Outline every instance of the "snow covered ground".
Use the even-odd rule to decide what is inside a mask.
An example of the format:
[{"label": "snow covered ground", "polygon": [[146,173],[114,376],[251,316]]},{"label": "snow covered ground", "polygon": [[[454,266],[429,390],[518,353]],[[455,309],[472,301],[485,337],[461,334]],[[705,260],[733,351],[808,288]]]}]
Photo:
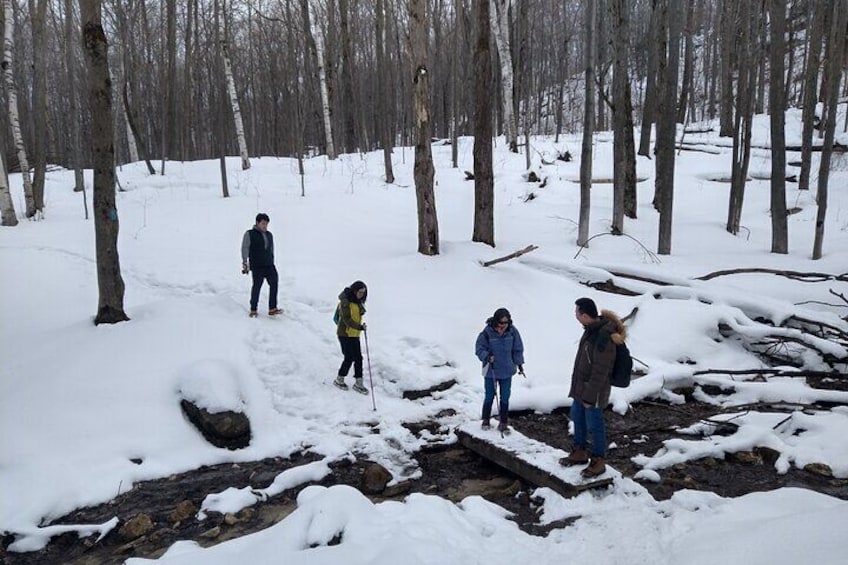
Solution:
[{"label": "snow covered ground", "polygon": [[[385,465],[397,481],[419,474],[411,454],[425,442],[400,425],[452,408],[458,414],[443,421],[449,427],[479,416],[483,385],[472,345],[486,318],[500,305],[509,308],[525,342],[527,379],[514,381],[512,408],[545,411],[568,404],[569,371],[581,329],[573,318],[573,300],[584,295],[621,314],[640,308],[630,328],[630,348],[647,374],[611,396],[614,410],[625,412],[628,402],[652,396],[682,402],[670,389],[695,382],[694,370],[758,368],[762,363],[735,340],[717,341],[719,323],[757,332],[750,311],[779,322],[793,313],[813,315],[848,331],[843,310],[800,301],[834,302],[828,291],[848,292],[845,282],[802,283],[767,275],[742,275],[697,282],[694,278],[724,268],[757,267],[838,273],[848,272],[848,162],[837,157],[832,177],[823,259],[811,261],[816,197],[788,185],[787,203],[803,209],[790,217],[790,254],[770,255],[769,182],[755,179],[748,184],[740,236],[724,231],[729,185],[706,179],[729,174],[730,149],[716,155],[684,151],[677,158],[673,255],[655,258],[657,215],[652,208],[653,162],[639,158],[639,219],[624,223],[629,238],[597,237],[575,259],[579,161],[542,166],[557,148],[579,153],[579,138],[534,139],[534,170],[549,180],[544,188],[523,181],[524,156],[507,153],[501,139],[495,153],[496,249],[472,242],[473,188],[461,171],[472,168],[472,139],[460,140],[460,169],[450,169],[450,146],[434,146],[441,256],[418,255],[411,149],[394,151],[396,185],[382,183],[382,154],[345,155],[332,162],[322,157],[306,160],[306,197],[302,197],[296,162],[280,158],[255,158],[249,171],[240,171],[237,158],[228,159],[231,198],[220,197],[218,161],[169,163],[164,177],[148,176],[142,163],[126,165],[119,172],[120,255],[130,323],[96,327],[91,323],[97,303],[93,224],[83,219],[81,195],[73,193],[71,171],[47,174],[46,219],[0,230],[2,276],[0,348],[0,530],[17,534],[16,550],[36,549],[57,531],[40,527],[77,507],[106,501],[138,482],[211,464],[289,455],[306,447],[327,459],[297,475],[280,476],[277,492],[323,475],[327,461],[359,452]],[[583,557],[599,563],[843,563],[848,503],[811,491],[788,489],[725,500],[709,493],[681,491],[669,501],[657,502],[635,481],[620,477],[612,490],[566,500],[542,488],[544,521],[582,516],[574,525],[541,538],[522,533],[500,508],[474,496],[457,505],[436,497],[413,494],[404,501],[374,504],[350,487],[307,487],[300,493],[298,510],[274,528],[206,550],[187,542],[175,545],[161,560],[166,563],[263,562],[331,563],[513,563],[517,555],[542,564]],[[848,409],[825,413],[761,414],[734,414],[737,434],[672,442],[640,459],[645,475],[682,461],[765,445],[780,452],[776,472],[817,462],[829,465],[836,477],[848,477]],[[331,386],[340,358],[332,318],[338,292],[358,278],[368,283],[368,340],[376,401]],[[240,239],[259,211],[269,213],[276,241],[282,318],[247,318],[248,278],[240,275]],[[210,446],[181,415],[179,397],[200,379],[214,383],[206,392],[222,406],[240,407],[250,416],[254,438],[248,448],[234,452]],[[756,401],[848,403],[847,393],[811,389],[797,379],[773,378],[763,382],[713,375],[696,382],[733,385],[736,392],[720,400],[727,407]],[[674,281],[657,299],[652,293],[630,298],[597,292],[579,283],[608,277],[607,270],[621,270]],[[611,184],[596,184],[592,191],[591,234],[606,232],[611,218]],[[594,177],[612,178],[610,136],[597,135]],[[403,400],[402,391],[425,388],[452,378],[458,386],[420,401]],[[488,269],[478,264],[533,243],[540,250]],[[252,502],[236,491],[209,501],[208,510]],[[768,152],[754,150],[751,171],[769,171]],[[22,210],[21,175],[10,175],[16,205]],[[767,117],[755,132],[755,144],[768,142]],[[797,134],[797,115],[789,114],[790,143]],[[655,287],[627,279],[630,289]],[[325,546],[343,530],[343,544]]]}]

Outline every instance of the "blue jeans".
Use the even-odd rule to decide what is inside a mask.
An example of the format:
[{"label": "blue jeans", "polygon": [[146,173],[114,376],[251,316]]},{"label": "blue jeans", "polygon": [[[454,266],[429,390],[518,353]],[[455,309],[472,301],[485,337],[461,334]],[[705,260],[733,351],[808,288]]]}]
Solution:
[{"label": "blue jeans", "polygon": [[606,449],[606,437],[604,417],[602,409],[595,407],[584,407],[582,402],[577,399],[573,399],[570,411],[570,417],[574,424],[574,439],[575,447],[579,449],[586,449],[587,443],[587,429],[591,436],[591,455],[594,457],[604,457]]},{"label": "blue jeans", "polygon": [[503,379],[484,378],[485,394],[482,415],[482,420],[487,420],[491,417],[491,413],[495,394],[495,380],[499,385],[500,390],[499,413],[499,421],[503,422],[507,422],[508,412],[508,407],[511,389],[511,377]]}]

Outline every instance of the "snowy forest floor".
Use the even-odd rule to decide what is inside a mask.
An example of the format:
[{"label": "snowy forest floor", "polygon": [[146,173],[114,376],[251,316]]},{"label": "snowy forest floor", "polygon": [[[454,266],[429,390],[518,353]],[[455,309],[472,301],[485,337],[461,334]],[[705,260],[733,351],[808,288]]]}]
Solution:
[{"label": "snowy forest floor", "polygon": [[[287,459],[273,458],[255,462],[209,466],[159,480],[143,482],[108,503],[75,511],[57,520],[53,524],[102,523],[117,515],[122,523],[139,514],[148,514],[158,526],[153,533],[129,544],[121,540],[116,531],[94,544],[93,537],[81,538],[72,532],[57,536],[41,551],[20,554],[4,552],[15,537],[4,538],[0,555],[10,565],[61,562],[71,565],[121,563],[129,557],[159,558],[176,540],[193,540],[205,547],[259,531],[287,517],[296,507],[296,495],[305,485],[287,490],[231,517],[213,511],[201,522],[193,517],[174,522],[173,513],[179,503],[189,500],[198,508],[207,495],[232,488],[266,488],[282,471],[320,458],[314,455],[299,454]],[[543,536],[574,521],[578,518],[540,523],[541,501],[531,496],[536,487],[455,443],[426,449],[415,455],[423,475],[392,496],[371,495],[373,502],[402,498],[413,491],[459,501],[470,495],[479,495],[511,512],[512,518],[525,533]],[[786,487],[803,487],[848,501],[848,481],[793,467],[782,475],[773,467],[777,454],[763,447],[752,450],[728,453],[724,459],[706,457],[673,465],[661,472],[662,480],[641,482],[656,500],[665,500],[681,489],[695,489],[729,497]],[[607,409],[606,419],[611,446],[607,463],[628,477],[641,470],[631,459],[645,453],[656,453],[666,440],[682,436],[675,431],[709,419],[718,413],[716,406],[694,400],[686,390],[677,391],[688,397],[685,405],[671,405],[661,401],[635,402],[624,416]],[[567,410],[559,409],[547,414],[524,412],[511,414],[511,423],[519,432],[557,448],[570,450]],[[331,465],[333,472],[317,484],[324,486],[343,484],[359,488],[368,461],[363,457],[352,463],[346,460]],[[430,420],[407,425],[413,433],[446,431],[438,421]],[[848,391],[848,379],[817,380],[809,386]],[[780,411],[773,405],[749,406],[749,411]],[[812,404],[811,409],[828,410],[826,403]],[[710,390],[720,396],[721,390]]]}]

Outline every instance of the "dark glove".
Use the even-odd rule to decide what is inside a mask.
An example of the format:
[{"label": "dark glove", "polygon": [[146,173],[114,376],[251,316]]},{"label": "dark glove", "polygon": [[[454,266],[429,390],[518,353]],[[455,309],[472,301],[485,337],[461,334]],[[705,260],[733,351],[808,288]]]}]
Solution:
[{"label": "dark glove", "polygon": [[242,274],[248,274],[249,270],[249,267],[247,262],[243,262],[242,265],[242,271],[241,269]]},{"label": "dark glove", "polygon": [[495,359],[494,355],[490,355],[488,360],[489,364],[494,364],[495,360]]},{"label": "dark glove", "polygon": [[524,369],[523,370],[523,365],[519,365],[518,368],[518,372],[523,376],[525,376]]}]

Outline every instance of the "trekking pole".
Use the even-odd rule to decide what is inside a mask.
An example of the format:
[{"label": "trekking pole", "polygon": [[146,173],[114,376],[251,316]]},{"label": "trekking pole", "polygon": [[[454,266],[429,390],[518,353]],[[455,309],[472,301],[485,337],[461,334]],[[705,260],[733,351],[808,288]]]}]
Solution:
[{"label": "trekking pole", "polygon": [[371,390],[372,402],[372,406],[374,411],[376,411],[376,406],[373,381],[371,365],[370,358],[370,354],[367,334],[367,330],[368,329],[364,330],[366,350],[366,354],[367,362],[369,377],[369,382]]}]

